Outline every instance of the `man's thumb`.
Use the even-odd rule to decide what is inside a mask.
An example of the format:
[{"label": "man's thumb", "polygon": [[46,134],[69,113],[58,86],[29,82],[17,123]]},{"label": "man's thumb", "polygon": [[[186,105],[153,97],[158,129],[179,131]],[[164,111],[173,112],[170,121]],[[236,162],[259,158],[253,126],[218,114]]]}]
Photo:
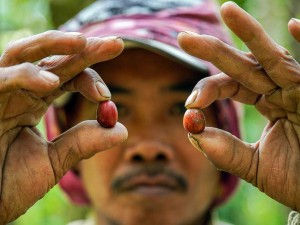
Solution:
[{"label": "man's thumb", "polygon": [[245,143],[236,137],[225,131],[216,128],[206,127],[203,133],[197,134],[189,134],[189,138],[190,142],[208,158],[218,169],[228,172],[237,176],[255,185],[256,180],[256,176],[258,161],[258,153],[254,145]]},{"label": "man's thumb", "polygon": [[118,123],[112,128],[102,128],[96,121],[92,120],[90,121],[85,121],[79,124],[60,135],[51,142],[49,148],[49,155],[55,174],[56,179],[60,179],[68,170],[77,164],[80,160],[89,158],[95,154],[102,151],[110,148],[126,140],[128,136],[127,130],[122,124]]}]

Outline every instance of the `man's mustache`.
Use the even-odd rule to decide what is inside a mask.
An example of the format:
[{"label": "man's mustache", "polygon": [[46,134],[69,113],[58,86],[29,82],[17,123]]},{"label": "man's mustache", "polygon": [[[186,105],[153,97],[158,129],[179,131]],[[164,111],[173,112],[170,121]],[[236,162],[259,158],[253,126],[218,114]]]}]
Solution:
[{"label": "man's mustache", "polygon": [[171,180],[175,183],[176,189],[180,191],[181,192],[186,192],[188,188],[188,183],[186,179],[181,175],[169,168],[164,165],[160,164],[148,164],[144,165],[137,166],[133,168],[123,175],[118,176],[114,179],[113,180],[111,184],[112,190],[115,192],[122,192],[125,188],[123,187],[126,187],[126,183],[135,178],[135,177],[142,176],[154,177],[160,175],[164,176]]}]

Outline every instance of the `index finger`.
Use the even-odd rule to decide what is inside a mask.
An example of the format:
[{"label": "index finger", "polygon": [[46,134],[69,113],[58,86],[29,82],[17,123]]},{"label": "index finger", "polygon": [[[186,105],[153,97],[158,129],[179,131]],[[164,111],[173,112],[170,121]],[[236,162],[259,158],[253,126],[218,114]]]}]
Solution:
[{"label": "index finger", "polygon": [[47,59],[40,61],[39,66],[45,70],[47,70],[59,76],[60,78],[61,85],[70,80],[85,69],[97,63],[104,61],[109,60],[115,57],[120,54],[123,49],[124,45],[122,39],[114,36],[100,38],[98,37],[91,37],[87,38],[87,43],[84,49],[80,53],[69,56],[56,56],[49,60]]},{"label": "index finger", "polygon": [[286,49],[276,43],[265,31],[258,21],[242,9],[236,4],[232,2],[225,2],[221,7],[221,14],[224,21],[229,28],[246,44],[258,61],[262,66],[274,83],[281,87],[285,87],[296,83],[300,83],[300,68],[298,64],[289,53]]},{"label": "index finger", "polygon": [[0,59],[0,67],[6,67],[11,66],[25,62],[35,62],[46,57],[53,55],[67,55],[74,54],[79,52],[85,47],[86,43],[86,38],[82,34],[78,33],[65,33],[60,31],[52,30],[53,31],[48,31],[28,37],[15,41],[11,42],[9,46],[5,50]]},{"label": "index finger", "polygon": [[289,31],[298,42],[300,42],[300,20],[295,18],[293,18],[289,21],[288,25],[288,29]]}]

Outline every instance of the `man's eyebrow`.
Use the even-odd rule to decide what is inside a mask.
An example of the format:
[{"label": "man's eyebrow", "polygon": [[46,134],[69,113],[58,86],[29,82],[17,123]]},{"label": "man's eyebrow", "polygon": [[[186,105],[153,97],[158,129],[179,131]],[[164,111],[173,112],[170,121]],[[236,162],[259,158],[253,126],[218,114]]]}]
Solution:
[{"label": "man's eyebrow", "polygon": [[188,81],[190,82],[185,82],[172,85],[166,88],[167,91],[178,91],[187,92],[191,92],[197,83],[197,81]]},{"label": "man's eyebrow", "polygon": [[129,94],[131,93],[130,90],[127,89],[119,86],[112,85],[108,85],[108,87],[111,93],[118,94]]}]

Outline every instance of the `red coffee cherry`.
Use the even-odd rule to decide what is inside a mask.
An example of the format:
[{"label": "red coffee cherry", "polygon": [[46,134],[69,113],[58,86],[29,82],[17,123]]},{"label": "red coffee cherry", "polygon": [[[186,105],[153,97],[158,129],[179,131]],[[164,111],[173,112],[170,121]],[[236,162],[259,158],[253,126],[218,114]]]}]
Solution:
[{"label": "red coffee cherry", "polygon": [[113,128],[116,123],[118,119],[118,113],[117,108],[114,102],[110,100],[106,101],[103,101],[99,103],[97,110],[97,120],[100,125],[105,128]]},{"label": "red coffee cherry", "polygon": [[183,119],[183,125],[186,130],[191,133],[197,134],[203,131],[205,127],[205,117],[202,111],[202,110],[194,108],[190,109],[188,109],[185,113]]}]

